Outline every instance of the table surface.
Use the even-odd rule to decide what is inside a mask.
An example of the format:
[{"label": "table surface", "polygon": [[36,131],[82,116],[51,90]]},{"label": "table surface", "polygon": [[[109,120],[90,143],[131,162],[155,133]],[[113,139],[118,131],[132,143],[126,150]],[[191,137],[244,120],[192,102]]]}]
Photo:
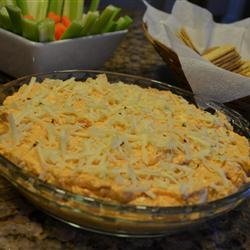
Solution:
[{"label": "table surface", "polygon": [[[35,208],[24,199],[7,182],[0,178],[0,249],[63,249],[108,249],[112,250],[121,249],[168,249],[173,250],[177,249],[190,250],[207,249],[230,250],[250,249],[250,200],[246,201],[240,206],[227,214],[203,224],[199,228],[164,237],[152,239],[128,239],[105,236],[73,228],[51,218]],[[170,73],[162,60],[147,41],[145,39],[139,22],[135,22],[133,27],[119,47],[112,58],[107,62],[103,68],[105,70],[129,73],[136,75],[140,75],[171,83],[175,81],[174,77]],[[0,73],[0,82],[6,82],[11,78]]]}]

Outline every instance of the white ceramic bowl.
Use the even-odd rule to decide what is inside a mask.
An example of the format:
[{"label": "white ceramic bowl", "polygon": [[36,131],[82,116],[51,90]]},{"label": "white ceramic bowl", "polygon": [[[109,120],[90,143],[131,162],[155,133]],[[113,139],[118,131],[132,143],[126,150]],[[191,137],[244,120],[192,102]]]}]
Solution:
[{"label": "white ceramic bowl", "polygon": [[15,34],[0,28],[0,53],[1,57],[0,64],[0,71],[14,77],[19,77],[24,75],[55,71],[55,70],[86,69],[96,69],[102,66],[106,60],[110,58],[120,42],[127,32],[126,30],[98,35],[51,42],[47,43],[33,42]]}]

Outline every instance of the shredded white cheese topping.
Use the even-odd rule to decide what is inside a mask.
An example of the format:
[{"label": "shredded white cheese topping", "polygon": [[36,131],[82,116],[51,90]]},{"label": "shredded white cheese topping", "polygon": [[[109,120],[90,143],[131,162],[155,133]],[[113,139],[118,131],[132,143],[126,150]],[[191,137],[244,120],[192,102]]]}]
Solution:
[{"label": "shredded white cheese topping", "polygon": [[46,79],[40,84],[33,77],[30,84],[21,86],[18,92],[6,99],[0,110],[2,115],[7,114],[8,131],[0,134],[0,152],[14,159],[18,159],[26,164],[26,168],[37,174],[47,181],[77,192],[110,199],[138,204],[163,205],[178,205],[190,199],[190,202],[203,202],[223,196],[236,190],[240,185],[248,180],[244,168],[249,166],[249,145],[247,139],[234,133],[225,116],[219,113],[215,115],[200,110],[179,96],[175,95],[168,91],[161,91],[154,89],[144,89],[138,86],[125,84],[121,82],[110,84],[105,75],[100,75],[95,79],[89,79],[84,82],[77,81],[70,79],[65,81]]}]

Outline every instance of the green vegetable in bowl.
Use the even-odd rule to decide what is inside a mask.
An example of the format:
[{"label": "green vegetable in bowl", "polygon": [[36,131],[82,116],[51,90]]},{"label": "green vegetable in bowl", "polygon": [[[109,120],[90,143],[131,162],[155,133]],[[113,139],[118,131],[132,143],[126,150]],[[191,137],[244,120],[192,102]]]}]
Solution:
[{"label": "green vegetable in bowl", "polygon": [[114,18],[118,15],[121,10],[121,9],[116,7],[112,5],[110,5],[104,9],[99,17],[95,23],[92,27],[91,31],[90,29],[90,34],[95,34],[104,33],[109,31],[108,29],[110,25],[110,22],[112,22]]},{"label": "green vegetable in bowl", "polygon": [[121,17],[119,18],[116,23],[115,29],[116,31],[125,29],[131,24],[132,24],[133,21],[132,18],[126,15],[127,16]]},{"label": "green vegetable in bowl", "polygon": [[57,15],[61,16],[63,9],[63,7],[64,1],[60,0],[51,0],[50,2],[49,0],[49,4],[48,13],[50,13],[51,12],[56,14]]},{"label": "green vegetable in bowl", "polygon": [[96,11],[98,8],[100,1],[101,0],[92,0],[89,8],[89,11]]},{"label": "green vegetable in bowl", "polygon": [[38,27],[38,32],[39,38],[37,39],[41,42],[47,42],[52,41],[54,40],[54,36],[55,24],[51,19],[47,18],[39,22]]},{"label": "green vegetable in bowl", "polygon": [[49,42],[55,40],[66,39],[117,31],[127,29],[132,24],[133,20],[128,16],[119,16],[121,9],[113,5],[109,5],[101,11],[99,9],[100,0],[91,0],[88,10],[84,12],[84,0],[4,0],[0,0],[0,27],[20,35],[30,40],[38,42]]},{"label": "green vegetable in bowl", "polygon": [[62,39],[66,39],[74,37],[79,37],[81,35],[81,31],[83,27],[81,21],[77,20],[74,20],[70,25],[66,31],[64,33],[61,38]]},{"label": "green vegetable in bowl", "polygon": [[84,1],[82,0],[64,0],[63,15],[64,16],[68,17],[70,21],[73,21],[77,19],[81,19],[83,12]]},{"label": "green vegetable in bowl", "polygon": [[2,7],[0,10],[0,27],[2,28],[10,31],[13,30],[13,26],[11,21],[10,18],[9,14],[6,8],[7,7]]},{"label": "green vegetable in bowl", "polygon": [[90,32],[90,31],[93,26],[96,22],[96,20],[97,20],[99,16],[99,12],[97,11],[89,11],[85,16],[84,15],[82,20],[83,22],[83,27],[80,34],[81,36],[85,36],[91,33]]},{"label": "green vegetable in bowl", "polygon": [[[49,0],[16,0],[16,4],[13,3],[12,5],[15,5],[21,9],[23,15],[28,15],[33,17],[36,21],[40,21],[46,18],[47,14],[48,7],[49,3]],[[10,3],[9,5],[11,5]]]},{"label": "green vegetable in bowl", "polygon": [[12,28],[13,32],[18,34],[22,34],[22,13],[20,8],[16,6],[12,5],[7,5],[6,8],[8,12],[10,20],[12,24]]},{"label": "green vegetable in bowl", "polygon": [[38,27],[38,23],[34,20],[26,18],[23,18],[22,21],[22,36],[30,40],[35,41],[39,41]]}]

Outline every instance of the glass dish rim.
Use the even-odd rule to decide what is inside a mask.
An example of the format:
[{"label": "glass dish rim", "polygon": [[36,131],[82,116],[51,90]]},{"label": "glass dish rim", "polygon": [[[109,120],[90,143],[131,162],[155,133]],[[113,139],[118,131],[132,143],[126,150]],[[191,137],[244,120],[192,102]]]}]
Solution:
[{"label": "glass dish rim", "polygon": [[[68,199],[74,200],[81,203],[82,205],[86,204],[104,208],[112,209],[115,211],[123,211],[147,214],[149,215],[156,214],[166,215],[177,214],[189,214],[197,212],[204,212],[212,210],[219,207],[223,207],[230,204],[234,201],[249,195],[250,187],[250,183],[247,183],[242,186],[234,193],[222,198],[216,200],[201,204],[178,206],[157,206],[135,205],[121,204],[105,200],[73,193],[73,192],[63,189],[52,184],[47,183],[12,162],[0,154],[0,162],[6,163],[14,169],[16,174],[23,179],[28,180],[35,188],[37,185],[45,190],[37,190],[42,191],[46,190],[54,195],[64,196]],[[0,86],[0,93],[5,90],[11,87],[20,81],[22,81],[31,77],[41,77],[56,74],[76,73],[91,74],[105,74],[120,77],[126,77],[158,84],[163,87],[170,90],[175,90],[189,96],[199,98],[214,109],[218,107],[223,110],[225,110],[230,117],[240,120],[242,126],[249,126],[248,121],[243,118],[240,114],[222,104],[211,101],[200,95],[196,95],[191,92],[175,86],[156,80],[151,79],[146,77],[138,76],[130,74],[99,70],[61,70],[45,73],[27,75],[8,82]],[[249,128],[246,128],[247,138],[249,141],[250,135]],[[3,177],[7,178],[3,173]]]}]

